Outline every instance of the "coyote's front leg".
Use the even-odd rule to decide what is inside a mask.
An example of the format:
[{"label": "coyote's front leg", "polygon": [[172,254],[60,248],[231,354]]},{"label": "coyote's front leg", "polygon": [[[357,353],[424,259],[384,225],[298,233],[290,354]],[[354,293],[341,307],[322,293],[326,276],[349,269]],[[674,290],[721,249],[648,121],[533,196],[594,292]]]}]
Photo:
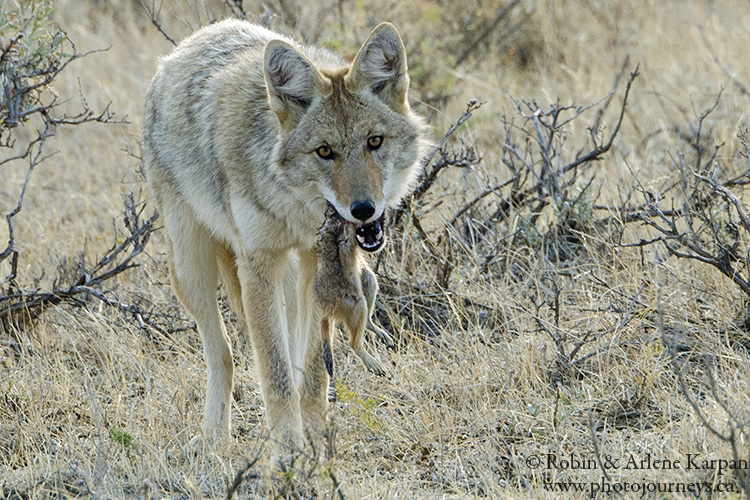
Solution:
[{"label": "coyote's front leg", "polygon": [[288,260],[286,252],[270,253],[266,251],[243,256],[240,260],[238,271],[242,292],[242,298],[248,329],[251,334],[255,355],[255,360],[263,398],[266,408],[266,416],[272,439],[282,448],[278,451],[289,452],[302,446],[303,440],[299,392],[293,382],[287,321],[284,305],[283,279]]}]

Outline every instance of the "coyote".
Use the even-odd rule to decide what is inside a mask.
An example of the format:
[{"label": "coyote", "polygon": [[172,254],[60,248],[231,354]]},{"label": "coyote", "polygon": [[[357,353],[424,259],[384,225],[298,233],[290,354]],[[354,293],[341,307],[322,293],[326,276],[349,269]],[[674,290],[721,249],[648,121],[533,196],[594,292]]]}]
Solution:
[{"label": "coyote", "polygon": [[389,346],[393,346],[393,341],[387,333],[371,321],[378,285],[374,274],[361,257],[359,251],[353,242],[356,235],[353,226],[340,217],[329,204],[326,214],[326,221],[320,232],[320,239],[316,247],[317,257],[317,270],[315,280],[315,298],[322,311],[321,330],[323,338],[324,360],[329,376],[333,376],[332,338],[336,321],[341,321],[350,334],[350,345],[369,370],[378,375],[384,376],[386,372],[379,359],[369,354],[363,347],[363,335],[366,326],[377,333]]},{"label": "coyote", "polygon": [[383,245],[384,209],[397,205],[414,184],[427,146],[425,122],[411,111],[407,97],[409,81],[404,44],[393,25],[378,24],[350,64],[327,50],[303,45],[249,22],[229,19],[198,30],[161,61],[146,97],[143,131],[144,172],[172,244],[171,279],[176,294],[195,320],[202,339],[208,373],[202,438],[215,444],[229,433],[233,368],[232,350],[217,304],[216,292],[220,280],[233,308],[250,333],[271,439],[288,446],[302,446],[305,427],[324,424],[329,378],[323,358],[323,338],[319,327],[322,314],[315,302],[316,242],[328,203],[356,229],[355,242],[365,251],[376,251]]}]

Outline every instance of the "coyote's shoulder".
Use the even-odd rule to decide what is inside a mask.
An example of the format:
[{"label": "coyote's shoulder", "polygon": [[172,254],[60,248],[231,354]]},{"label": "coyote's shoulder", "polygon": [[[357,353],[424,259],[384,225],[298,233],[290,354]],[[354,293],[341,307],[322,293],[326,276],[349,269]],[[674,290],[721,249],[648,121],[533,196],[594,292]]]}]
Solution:
[{"label": "coyote's shoulder", "polygon": [[[355,242],[363,251],[374,252],[384,245],[385,208],[395,206],[409,191],[419,172],[426,144],[424,123],[410,108],[407,97],[409,84],[405,47],[395,28],[386,22],[376,27],[350,64],[330,51],[299,43],[246,21],[228,20],[200,29],[161,61],[147,94],[143,126],[144,172],[161,214],[173,248],[172,281],[179,298],[195,319],[202,336],[209,374],[204,428],[211,433],[225,434],[229,424],[232,369],[232,356],[214,294],[220,278],[233,307],[252,335],[261,385],[273,434],[284,442],[300,442],[303,421],[317,420],[325,409],[327,376],[321,356],[320,313],[313,297],[316,265],[315,244],[328,204],[353,228]],[[365,275],[363,284],[376,287],[372,273]]]}]

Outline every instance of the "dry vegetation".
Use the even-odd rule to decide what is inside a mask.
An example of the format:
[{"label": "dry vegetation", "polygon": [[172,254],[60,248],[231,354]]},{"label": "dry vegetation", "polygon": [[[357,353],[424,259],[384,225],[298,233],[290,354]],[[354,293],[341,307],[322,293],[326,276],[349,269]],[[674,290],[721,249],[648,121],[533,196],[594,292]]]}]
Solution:
[{"label": "dry vegetation", "polygon": [[[701,459],[750,459],[750,267],[748,116],[750,105],[750,11],[741,0],[625,2],[472,1],[354,2],[175,0],[134,2],[56,0],[52,18],[76,44],[77,54],[107,48],[73,61],[26,104],[52,106],[55,112],[12,117],[4,65],[0,160],[0,215],[14,212],[33,160],[37,159],[19,212],[0,228],[0,494],[5,498],[202,498],[277,495],[330,498],[472,498],[583,497],[543,490],[550,481],[691,483],[732,484],[735,499],[748,492],[748,471],[625,469],[602,470],[607,458],[685,460],[686,454],[699,454]],[[142,99],[158,58],[173,47],[146,14],[148,10],[167,35],[179,41],[197,27],[232,12],[351,57],[374,24],[386,19],[397,25],[409,50],[414,108],[429,118],[439,144],[418,193],[391,217],[389,246],[375,261],[381,284],[378,317],[398,341],[394,351],[377,346],[392,375],[387,380],[367,373],[352,352],[339,341],[330,443],[318,461],[301,458],[296,470],[272,481],[264,477],[262,407],[247,338],[225,313],[235,340],[236,384],[232,444],[216,455],[193,454],[186,444],[200,425],[205,374],[199,336],[172,294],[166,273],[168,249],[163,232],[150,230],[152,207],[137,169]],[[550,454],[595,460],[596,469],[530,468],[528,458]],[[49,127],[42,154],[16,160]],[[32,2],[28,0],[0,0],[0,16]],[[56,50],[58,66],[75,52],[64,39]],[[2,26],[3,65],[7,54],[14,30]]]}]

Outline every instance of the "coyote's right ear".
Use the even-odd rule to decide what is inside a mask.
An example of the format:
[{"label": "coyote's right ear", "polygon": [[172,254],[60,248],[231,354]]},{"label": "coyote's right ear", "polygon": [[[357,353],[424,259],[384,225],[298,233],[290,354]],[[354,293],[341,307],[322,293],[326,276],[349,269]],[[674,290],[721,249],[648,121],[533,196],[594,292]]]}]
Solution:
[{"label": "coyote's right ear", "polygon": [[299,120],[306,109],[310,105],[321,82],[322,78],[320,74],[310,61],[302,54],[289,44],[280,40],[272,40],[267,44],[264,61],[264,72],[270,107],[275,113],[282,127],[293,127]]}]

